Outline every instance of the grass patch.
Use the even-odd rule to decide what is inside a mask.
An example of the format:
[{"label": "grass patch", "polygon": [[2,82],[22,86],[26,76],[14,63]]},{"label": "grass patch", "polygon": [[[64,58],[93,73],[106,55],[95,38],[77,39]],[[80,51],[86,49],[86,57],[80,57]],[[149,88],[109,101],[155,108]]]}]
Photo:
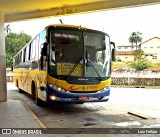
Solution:
[{"label": "grass patch", "polygon": [[[112,70],[116,70],[122,68],[129,68],[128,63],[129,62],[113,62],[112,65]],[[160,61],[158,62],[150,62],[151,64],[151,66],[146,69],[148,70],[156,70],[160,71]]]},{"label": "grass patch", "polygon": [[113,62],[112,65],[112,70],[114,70],[122,68],[128,68],[128,65],[124,62]]},{"label": "grass patch", "polygon": [[160,63],[151,63],[151,66],[146,70],[160,70]]}]

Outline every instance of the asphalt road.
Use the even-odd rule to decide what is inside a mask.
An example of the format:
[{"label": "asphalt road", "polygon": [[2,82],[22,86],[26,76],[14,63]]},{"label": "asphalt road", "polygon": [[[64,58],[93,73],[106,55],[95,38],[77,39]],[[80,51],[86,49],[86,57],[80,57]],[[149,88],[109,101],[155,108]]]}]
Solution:
[{"label": "asphalt road", "polygon": [[[111,93],[109,101],[104,103],[97,103],[75,104],[54,104],[49,106],[43,107],[36,106],[35,102],[31,98],[28,94],[24,93],[18,93],[17,88],[11,83],[7,83],[8,93],[8,99],[18,99],[23,101],[37,116],[47,128],[75,128],[108,128],[112,127],[125,128],[123,127],[130,128],[137,128],[141,127],[146,128],[160,128],[160,105],[159,107],[160,101],[160,89],[156,89],[134,88],[111,88]],[[132,112],[142,114],[151,117],[147,119],[138,118],[139,117],[128,114],[128,112]]]}]

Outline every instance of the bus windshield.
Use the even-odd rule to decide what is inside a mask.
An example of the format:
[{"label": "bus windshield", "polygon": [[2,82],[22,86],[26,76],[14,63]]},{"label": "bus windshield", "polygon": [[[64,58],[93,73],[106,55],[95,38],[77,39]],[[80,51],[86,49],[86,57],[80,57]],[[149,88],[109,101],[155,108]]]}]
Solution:
[{"label": "bus windshield", "polygon": [[61,30],[55,29],[57,30],[51,30],[49,35],[50,39],[50,46],[49,67],[49,73],[54,76],[59,76],[80,77],[95,77],[100,78],[105,77],[109,77],[111,72],[111,51],[109,37],[104,33],[98,31],[84,30],[72,30],[65,30],[59,29]]}]

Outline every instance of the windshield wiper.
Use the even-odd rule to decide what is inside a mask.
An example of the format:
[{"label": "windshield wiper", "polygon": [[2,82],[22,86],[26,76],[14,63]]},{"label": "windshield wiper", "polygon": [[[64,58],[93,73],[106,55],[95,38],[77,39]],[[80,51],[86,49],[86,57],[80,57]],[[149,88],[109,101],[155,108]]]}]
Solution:
[{"label": "windshield wiper", "polygon": [[91,60],[88,59],[88,52],[86,48],[86,58],[87,60],[86,65],[90,65],[96,73],[100,79],[101,81],[102,79],[102,77],[101,76],[92,63]]},{"label": "windshield wiper", "polygon": [[71,75],[80,62],[82,59],[82,57],[78,58],[78,59],[71,70],[70,71],[67,76],[67,79],[70,75],[71,77]]},{"label": "windshield wiper", "polygon": [[87,61],[87,65],[91,66],[96,73],[100,79],[101,81],[102,79],[102,77],[101,76],[92,63],[88,58]]}]

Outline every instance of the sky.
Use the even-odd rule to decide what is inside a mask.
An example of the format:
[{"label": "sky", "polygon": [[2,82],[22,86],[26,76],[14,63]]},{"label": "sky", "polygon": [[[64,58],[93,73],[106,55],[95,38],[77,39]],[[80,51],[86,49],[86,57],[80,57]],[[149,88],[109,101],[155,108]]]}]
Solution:
[{"label": "sky", "polygon": [[86,27],[92,28],[98,30],[105,31],[110,37],[112,42],[113,41],[118,46],[127,45],[131,45],[128,40],[132,32],[136,32],[138,31],[142,33],[143,42],[151,38],[156,37],[160,37],[160,4],[158,5],[153,5],[140,7],[128,8],[119,9],[113,10],[109,10],[98,12],[81,14],[77,14],[68,16],[55,17],[42,19],[37,19],[26,21],[21,21],[17,22],[9,23],[10,25],[11,31],[14,32],[18,33],[22,31],[32,36],[33,37],[37,35],[46,25],[53,24],[60,24],[59,19],[63,19],[62,20],[64,24],[80,25]]}]

